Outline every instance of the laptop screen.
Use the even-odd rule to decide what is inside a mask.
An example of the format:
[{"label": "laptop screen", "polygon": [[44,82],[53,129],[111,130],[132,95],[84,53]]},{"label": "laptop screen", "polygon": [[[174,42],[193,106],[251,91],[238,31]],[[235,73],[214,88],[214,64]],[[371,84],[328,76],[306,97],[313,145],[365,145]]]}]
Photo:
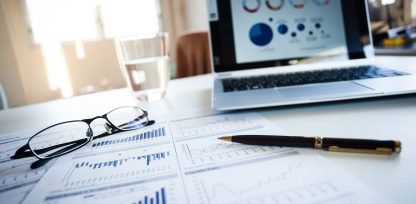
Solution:
[{"label": "laptop screen", "polygon": [[209,0],[210,36],[214,68],[216,72],[243,70],[258,68],[326,61],[331,60],[341,60],[365,58],[364,51],[364,46],[369,44],[368,29],[365,0]]}]

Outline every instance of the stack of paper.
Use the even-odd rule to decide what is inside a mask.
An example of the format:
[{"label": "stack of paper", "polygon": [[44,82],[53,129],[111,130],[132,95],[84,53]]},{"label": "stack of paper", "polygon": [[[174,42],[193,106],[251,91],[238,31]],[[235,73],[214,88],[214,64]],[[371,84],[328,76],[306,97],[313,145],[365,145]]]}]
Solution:
[{"label": "stack of paper", "polygon": [[[320,156],[312,150],[274,147],[270,146],[252,146],[226,142],[218,140],[219,136],[238,134],[284,134],[283,131],[265,119],[254,113],[236,113],[232,114],[215,115],[160,123],[134,131],[125,132],[94,141],[79,150],[58,159],[25,199],[23,203],[128,203],[132,204],[159,203],[277,203],[314,203],[319,202],[342,203],[386,203],[385,199]],[[1,196],[3,203],[14,203]]]}]

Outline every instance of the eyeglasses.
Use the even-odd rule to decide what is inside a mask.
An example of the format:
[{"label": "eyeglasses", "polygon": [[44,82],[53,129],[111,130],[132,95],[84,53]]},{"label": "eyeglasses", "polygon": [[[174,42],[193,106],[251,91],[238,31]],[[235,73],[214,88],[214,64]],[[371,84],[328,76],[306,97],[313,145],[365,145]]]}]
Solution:
[{"label": "eyeglasses", "polygon": [[90,141],[124,131],[134,130],[154,124],[156,122],[148,119],[148,113],[144,110],[138,107],[128,106],[117,108],[103,115],[81,120],[75,120],[58,123],[48,127],[38,132],[29,139],[27,144],[18,149],[15,154],[11,159],[17,159],[35,156],[40,160],[33,162],[30,168],[35,169],[45,164],[52,159],[74,151],[88,144]]}]

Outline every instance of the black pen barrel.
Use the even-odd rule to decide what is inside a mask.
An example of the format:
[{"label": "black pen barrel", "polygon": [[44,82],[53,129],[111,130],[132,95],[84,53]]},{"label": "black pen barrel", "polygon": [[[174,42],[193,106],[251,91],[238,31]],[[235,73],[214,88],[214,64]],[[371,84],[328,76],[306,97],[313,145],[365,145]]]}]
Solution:
[{"label": "black pen barrel", "polygon": [[244,144],[255,145],[279,146],[286,147],[315,147],[315,138],[308,137],[292,136],[281,136],[275,137],[277,136],[261,135],[242,135],[240,136],[233,136],[231,141]]},{"label": "black pen barrel", "polygon": [[396,147],[396,142],[391,140],[379,140],[359,139],[351,139],[341,138],[343,139],[337,138],[323,138],[322,144],[322,148],[325,149],[329,148],[331,146],[336,146],[346,148],[370,149],[383,148],[388,148],[394,150]]},{"label": "black pen barrel", "polygon": [[386,154],[396,153],[400,153],[401,149],[401,142],[392,140],[380,140],[360,139],[338,138],[325,138],[317,136],[315,137],[289,136],[273,135],[238,135],[234,136],[228,136],[220,137],[221,140],[230,141],[244,144],[255,145],[275,146],[286,147],[303,147],[327,150],[327,151],[340,152],[363,153]]}]

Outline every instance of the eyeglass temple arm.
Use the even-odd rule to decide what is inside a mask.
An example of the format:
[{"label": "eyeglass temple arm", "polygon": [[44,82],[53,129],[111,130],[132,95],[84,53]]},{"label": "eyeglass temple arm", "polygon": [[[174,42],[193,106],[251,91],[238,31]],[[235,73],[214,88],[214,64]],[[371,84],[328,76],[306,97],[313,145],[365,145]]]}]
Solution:
[{"label": "eyeglass temple arm", "polygon": [[35,169],[40,167],[44,165],[49,161],[54,158],[56,158],[52,156],[58,155],[71,149],[80,145],[79,143],[83,143],[85,142],[80,140],[85,140],[87,138],[81,139],[73,142],[75,142],[75,143],[71,145],[53,153],[47,156],[51,156],[52,158],[41,159],[36,161],[32,163],[30,167],[31,169]]},{"label": "eyeglass temple arm", "polygon": [[[25,144],[25,145],[16,150],[15,154],[14,155],[9,158],[11,159],[17,159],[33,156],[33,153],[31,152],[28,144]],[[30,151],[25,151],[28,150]]]}]

